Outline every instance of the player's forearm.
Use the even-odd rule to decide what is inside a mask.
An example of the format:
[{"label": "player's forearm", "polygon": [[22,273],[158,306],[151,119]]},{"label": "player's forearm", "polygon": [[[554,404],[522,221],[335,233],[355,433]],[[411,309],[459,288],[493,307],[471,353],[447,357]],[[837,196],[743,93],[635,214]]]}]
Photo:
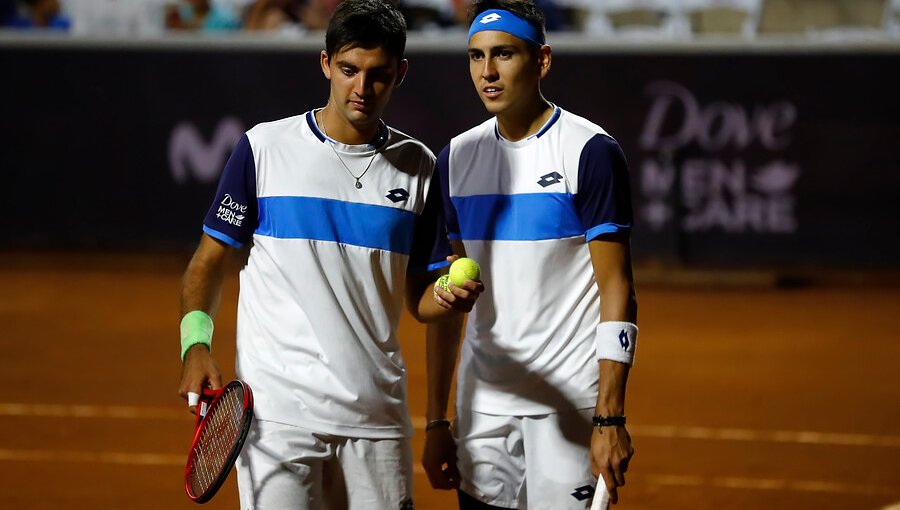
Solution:
[{"label": "player's forearm", "polygon": [[601,299],[601,308],[600,315],[601,321],[621,321],[637,323],[637,304],[632,277],[629,270],[622,268],[620,270],[601,278],[599,283]]},{"label": "player's forearm", "polygon": [[600,375],[598,396],[594,414],[601,416],[620,416],[625,414],[626,386],[630,367],[626,364],[610,360],[600,360],[599,366]]},{"label": "player's forearm", "polygon": [[407,308],[413,318],[422,323],[431,323],[443,317],[446,312],[438,304],[434,302],[433,293],[433,285],[438,276],[435,272],[421,274],[407,274],[406,301]]},{"label": "player's forearm", "polygon": [[426,416],[428,421],[446,418],[450,392],[457,356],[463,320],[462,316],[458,314],[453,314],[443,320],[427,325],[426,332],[427,405]]},{"label": "player's forearm", "polygon": [[594,240],[589,243],[592,265],[600,295],[601,308],[600,313],[601,321],[623,321],[637,323],[637,303],[635,295],[630,253],[630,246],[627,241],[610,241]]},{"label": "player's forearm", "polygon": [[204,235],[183,276],[181,294],[181,311],[182,315],[194,310],[201,310],[214,317],[219,306],[224,278],[227,254],[227,248],[220,246],[208,236]]},{"label": "player's forearm", "polygon": [[[601,292],[601,321],[617,321],[637,323],[637,304],[630,270],[622,265],[621,270],[606,275],[600,284]],[[600,360],[599,365],[600,375],[596,414],[603,416],[615,416],[624,415],[625,409],[626,388],[630,365],[610,360]]]}]

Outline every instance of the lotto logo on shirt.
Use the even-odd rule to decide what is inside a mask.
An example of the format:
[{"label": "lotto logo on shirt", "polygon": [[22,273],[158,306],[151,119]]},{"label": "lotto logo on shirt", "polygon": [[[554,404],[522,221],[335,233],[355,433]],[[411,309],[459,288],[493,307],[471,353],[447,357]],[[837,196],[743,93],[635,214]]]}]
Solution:
[{"label": "lotto logo on shirt", "polygon": [[234,226],[240,227],[245,217],[247,206],[234,201],[230,195],[226,194],[221,202],[215,217]]}]

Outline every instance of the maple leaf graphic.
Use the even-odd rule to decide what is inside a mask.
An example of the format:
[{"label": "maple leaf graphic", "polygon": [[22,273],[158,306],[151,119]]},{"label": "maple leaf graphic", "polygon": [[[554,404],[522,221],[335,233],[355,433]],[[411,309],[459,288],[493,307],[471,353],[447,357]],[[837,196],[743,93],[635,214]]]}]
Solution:
[{"label": "maple leaf graphic", "polygon": [[752,183],[754,188],[762,192],[769,194],[780,194],[788,191],[795,183],[800,173],[799,169],[796,164],[790,164],[780,160],[776,160],[758,169],[752,177]]}]

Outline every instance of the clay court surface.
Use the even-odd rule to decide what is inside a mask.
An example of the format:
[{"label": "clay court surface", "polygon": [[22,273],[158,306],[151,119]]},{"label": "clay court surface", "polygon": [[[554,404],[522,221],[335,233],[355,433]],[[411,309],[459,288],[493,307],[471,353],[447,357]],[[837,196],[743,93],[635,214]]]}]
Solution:
[{"label": "clay court surface", "polygon": [[[900,509],[900,287],[893,285],[817,285],[781,290],[748,281],[741,285],[663,283],[638,273],[641,343],[629,386],[627,413],[637,452],[618,509]],[[0,509],[196,509],[183,494],[182,483],[184,458],[194,420],[176,394],[180,368],[177,326],[179,279],[187,259],[183,256],[76,256],[1,254],[0,259],[0,384],[5,390],[0,400]],[[409,371],[410,407],[416,426],[416,456],[421,448],[425,392],[423,328],[406,319],[401,334]],[[237,288],[235,279],[227,287],[217,327],[214,351],[227,376],[232,374],[234,310]],[[421,469],[417,467],[415,497],[417,510],[455,508],[451,494],[431,490]],[[206,509],[238,509],[234,476]]]}]

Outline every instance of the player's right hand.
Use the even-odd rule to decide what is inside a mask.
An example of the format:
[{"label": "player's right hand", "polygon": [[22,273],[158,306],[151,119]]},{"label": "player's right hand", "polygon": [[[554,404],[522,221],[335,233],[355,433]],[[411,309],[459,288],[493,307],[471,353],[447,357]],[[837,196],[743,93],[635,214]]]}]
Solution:
[{"label": "player's right hand", "polygon": [[591,442],[592,468],[594,475],[598,477],[598,483],[605,483],[610,497],[610,502],[614,504],[618,503],[618,488],[625,485],[625,473],[634,454],[634,448],[632,447],[630,435],[624,425],[615,427],[594,427]]},{"label": "player's right hand", "polygon": [[[201,394],[203,389],[218,389],[223,386],[221,372],[215,360],[212,356],[207,346],[197,343],[186,352],[182,368],[181,380],[178,392],[181,397],[188,400],[188,393]],[[191,414],[196,414],[196,404],[189,407]]]},{"label": "player's right hand", "polygon": [[460,480],[460,476],[457,468],[456,445],[449,427],[438,427],[426,431],[424,449],[422,457],[422,464],[431,485],[434,489],[445,490],[458,489]]}]

